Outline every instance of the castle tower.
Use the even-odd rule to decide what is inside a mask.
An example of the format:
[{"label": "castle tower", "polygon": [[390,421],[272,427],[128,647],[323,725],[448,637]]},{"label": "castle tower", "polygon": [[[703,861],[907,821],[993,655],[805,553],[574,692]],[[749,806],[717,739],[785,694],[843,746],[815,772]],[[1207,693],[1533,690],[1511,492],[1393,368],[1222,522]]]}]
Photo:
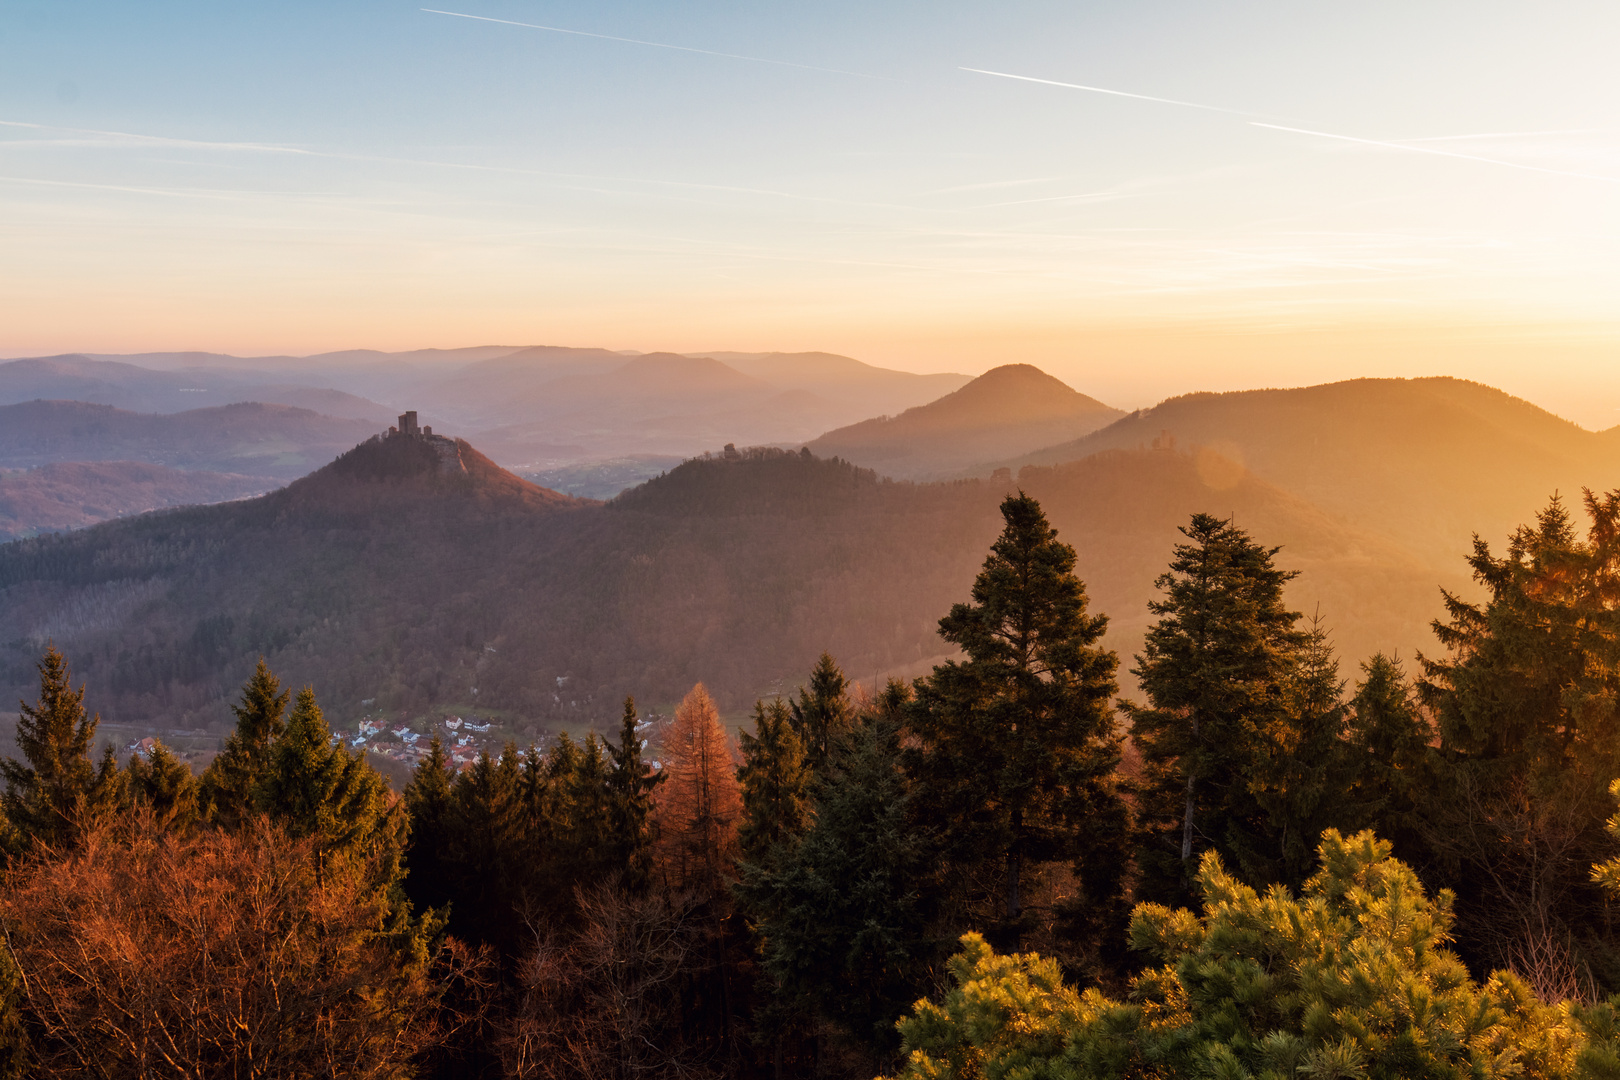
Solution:
[{"label": "castle tower", "polygon": [[416,411],[412,410],[399,415],[398,430],[400,435],[415,436],[421,434],[418,424]]}]

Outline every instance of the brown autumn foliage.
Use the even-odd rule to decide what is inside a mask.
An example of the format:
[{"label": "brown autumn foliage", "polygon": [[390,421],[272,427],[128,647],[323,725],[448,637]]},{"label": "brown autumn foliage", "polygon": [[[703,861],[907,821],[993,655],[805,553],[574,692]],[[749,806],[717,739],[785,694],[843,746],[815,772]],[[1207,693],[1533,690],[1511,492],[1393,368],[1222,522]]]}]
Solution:
[{"label": "brown autumn foliage", "polygon": [[716,892],[733,876],[738,852],[738,829],[742,812],[733,748],[715,704],[702,683],[697,683],[681,702],[664,740],[663,768],[667,779],[656,792],[661,862],[670,885],[678,890],[693,889],[706,894]]},{"label": "brown autumn foliage", "polygon": [[519,973],[522,995],[498,1042],[505,1074],[515,1080],[697,1080],[715,1075],[701,1046],[693,1046],[681,1030],[682,1005],[690,968],[700,963],[705,938],[694,920],[690,899],[661,893],[636,895],[609,884],[575,891],[580,923],[576,931],[544,933]]},{"label": "brown autumn foliage", "polygon": [[406,949],[391,928],[388,898],[354,875],[317,886],[310,841],[292,841],[279,828],[264,822],[235,834],[206,829],[185,837],[137,828],[92,830],[80,848],[62,858],[43,852],[7,871],[0,906],[10,945],[24,976],[24,1003],[40,1075],[157,1078],[404,1077],[416,1055],[441,1043],[455,1024],[439,1010],[442,983],[481,979],[485,961],[452,942],[434,951],[421,941]]}]

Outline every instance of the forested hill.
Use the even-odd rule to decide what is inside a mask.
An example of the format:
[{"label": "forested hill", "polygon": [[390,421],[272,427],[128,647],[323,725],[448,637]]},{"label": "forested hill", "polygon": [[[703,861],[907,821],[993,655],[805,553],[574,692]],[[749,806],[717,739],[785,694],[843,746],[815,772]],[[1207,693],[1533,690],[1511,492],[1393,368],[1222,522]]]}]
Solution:
[{"label": "forested hill", "polygon": [[1582,487],[1605,489],[1620,486],[1620,438],[1589,432],[1528,402],[1482,384],[1450,378],[1417,379],[1363,379],[1303,388],[1191,394],[1172,398],[1082,438],[999,462],[1012,468],[1078,459],[1105,450],[1151,447],[1167,433],[1179,451],[1220,461],[1231,463],[1369,531],[1378,533],[1424,557],[1431,566],[1449,565],[1477,532],[1498,545],[1513,527],[1530,519],[1554,492],[1578,501]]},{"label": "forested hill", "polygon": [[[68,651],[107,717],[190,726],[225,723],[226,704],[262,653],[292,685],[315,684],[337,717],[374,698],[382,708],[505,709],[530,724],[612,719],[627,692],[651,706],[671,703],[702,679],[729,710],[792,685],[825,648],[857,678],[920,673],[943,654],[936,621],[967,592],[1000,522],[997,507],[1008,486],[981,481],[923,484],[886,481],[844,462],[782,451],[746,451],[691,461],[606,505],[567,498],[505,474],[461,441],[369,442],[307,479],[253,501],[148,514],[69,534],[0,545],[0,642],[4,642],[2,692],[26,694],[34,661],[47,638]],[[1233,516],[1265,543],[1284,545],[1282,564],[1306,570],[1290,594],[1307,611],[1319,602],[1347,658],[1422,644],[1437,608],[1436,578],[1400,551],[1251,476],[1215,485],[1189,456],[1150,452],[1117,452],[1054,468],[1028,470],[1019,482],[1043,503],[1063,538],[1076,545],[1095,608],[1114,619],[1109,642],[1131,654],[1179,527],[1197,510]]]},{"label": "forested hill", "polygon": [[1030,364],[1009,364],[993,369],[943,397],[892,417],[878,417],[825,433],[808,445],[817,454],[842,457],[897,478],[924,479],[957,476],[970,466],[1089,433],[1123,416],[1123,412],[1078,392]]}]

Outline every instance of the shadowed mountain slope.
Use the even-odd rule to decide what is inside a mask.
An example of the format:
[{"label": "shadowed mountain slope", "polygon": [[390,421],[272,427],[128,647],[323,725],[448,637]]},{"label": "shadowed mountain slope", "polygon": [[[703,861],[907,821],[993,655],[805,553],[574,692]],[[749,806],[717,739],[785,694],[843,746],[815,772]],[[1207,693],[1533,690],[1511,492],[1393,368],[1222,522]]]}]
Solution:
[{"label": "shadowed mountain slope", "polygon": [[112,518],[178,505],[214,503],[262,494],[280,483],[268,478],[206,472],[178,471],[145,462],[56,463],[21,472],[0,474],[0,540],[83,527]]},{"label": "shadowed mountain slope", "polygon": [[1449,378],[1365,379],[1297,389],[1192,394],[1173,398],[1089,435],[999,463],[1013,467],[1080,459],[1107,449],[1141,449],[1168,433],[1178,449],[1202,458],[1217,485],[1246,472],[1277,485],[1358,527],[1387,536],[1436,565],[1448,565],[1476,531],[1498,546],[1511,528],[1530,519],[1554,492],[1578,500],[1581,487],[1620,488],[1620,441],[1593,434],[1532,404],[1481,384]]},{"label": "shadowed mountain slope", "polygon": [[1125,414],[1076,391],[1029,364],[1013,364],[995,368],[940,399],[907,410],[897,416],[872,419],[828,432],[808,445],[817,454],[841,457],[895,478],[939,478],[957,475],[974,465],[1045,445],[1056,439],[1077,437],[1104,426]]},{"label": "shadowed mountain slope", "polygon": [[[791,686],[826,648],[860,679],[920,672],[943,653],[937,620],[967,592],[1000,523],[997,507],[1006,487],[979,481],[921,484],[887,481],[845,462],[778,450],[755,450],[693,460],[605,505],[566,498],[506,475],[460,441],[435,442],[377,438],[289,488],[241,503],[168,511],[0,546],[0,655],[0,690],[25,692],[37,651],[48,637],[67,649],[108,717],[226,726],[228,699],[262,653],[291,684],[314,683],[338,717],[373,699],[388,708],[504,709],[535,724],[613,720],[626,693],[652,708],[671,703],[701,678],[729,711]],[[1319,602],[1352,659],[1376,648],[1411,650],[1437,606],[1432,580],[1399,551],[1252,477],[1215,489],[1183,455],[1130,452],[1025,474],[1023,484],[1043,502],[1063,538],[1075,544],[1095,605],[1114,619],[1110,643],[1133,651],[1178,526],[1197,510],[1236,516],[1267,543],[1284,544],[1283,564],[1309,569],[1291,593],[1302,607]]]},{"label": "shadowed mountain slope", "polygon": [[290,479],[311,471],[377,430],[377,425],[364,420],[340,419],[289,406],[254,403],[191,410],[165,415],[134,413],[108,406],[71,401],[32,401],[0,407],[0,466],[25,468],[63,461],[143,461],[172,468],[194,469]]}]

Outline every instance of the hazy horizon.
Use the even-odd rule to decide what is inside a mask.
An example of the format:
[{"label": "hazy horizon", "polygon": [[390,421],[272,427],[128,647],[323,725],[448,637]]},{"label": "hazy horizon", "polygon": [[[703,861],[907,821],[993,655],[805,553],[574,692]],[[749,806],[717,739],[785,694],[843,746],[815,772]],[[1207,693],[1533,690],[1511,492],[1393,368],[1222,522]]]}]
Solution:
[{"label": "hazy horizon", "polygon": [[1610,116],[1618,95],[1604,52],[1620,13],[1592,3],[1533,10],[1505,4],[1364,5],[1351,10],[1260,3],[1218,10],[1185,4],[819,6],[810,10],[493,0],[436,11],[394,2],[224,10],[186,1],[137,9],[101,2],[0,12],[0,208],[0,356],[199,350],[255,355],[371,348],[389,351],[505,340],[651,350],[828,351],[903,370],[978,373],[1003,362],[1029,361],[1102,400],[1131,409],[1186,390],[1306,385],[1350,377],[1452,375],[1496,385],[1592,428],[1620,421],[1620,270],[1612,240],[1620,148]]}]

